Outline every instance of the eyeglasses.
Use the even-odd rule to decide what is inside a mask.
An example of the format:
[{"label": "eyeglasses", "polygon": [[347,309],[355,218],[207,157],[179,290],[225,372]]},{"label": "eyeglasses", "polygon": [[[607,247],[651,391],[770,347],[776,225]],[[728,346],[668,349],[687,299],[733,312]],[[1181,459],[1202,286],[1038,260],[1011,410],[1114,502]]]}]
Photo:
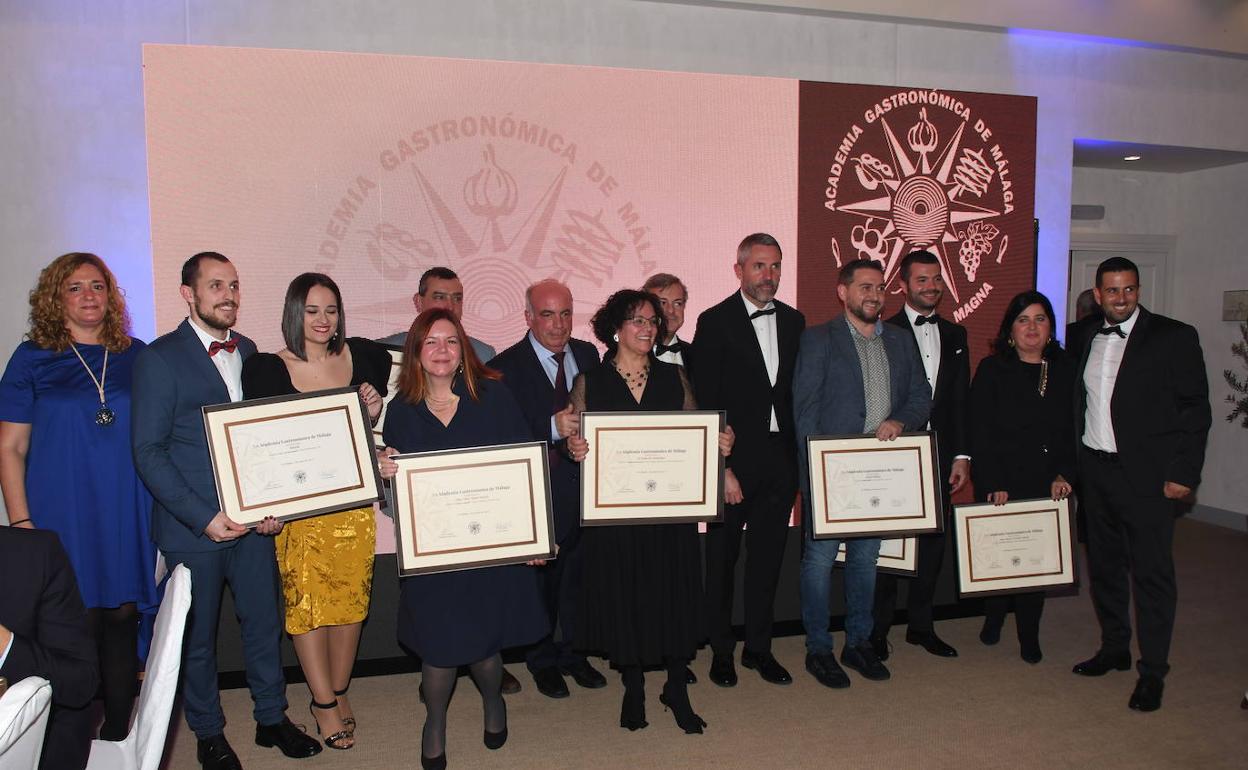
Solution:
[{"label": "eyeglasses", "polygon": [[656,317],[647,317],[638,316],[626,319],[626,321],[636,327],[641,328],[648,326],[657,328],[659,324],[659,319]]}]

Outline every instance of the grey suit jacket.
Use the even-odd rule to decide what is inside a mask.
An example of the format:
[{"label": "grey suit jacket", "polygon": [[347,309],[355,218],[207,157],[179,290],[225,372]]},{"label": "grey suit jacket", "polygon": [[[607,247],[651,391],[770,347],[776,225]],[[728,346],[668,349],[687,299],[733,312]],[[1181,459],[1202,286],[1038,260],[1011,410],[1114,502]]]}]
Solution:
[{"label": "grey suit jacket", "polygon": [[[814,435],[860,434],[864,425],[866,402],[860,362],[845,317],[841,315],[823,324],[806,329],[802,335],[794,373],[793,406],[799,455],[801,459],[800,475],[804,497],[809,494],[809,472],[807,454],[807,437]],[[882,323],[882,332],[890,373],[890,419],[900,421],[907,431],[922,430],[928,421],[931,405],[931,393],[914,339],[893,324]]]},{"label": "grey suit jacket", "polygon": [[[470,336],[469,339],[473,349],[481,363],[486,363],[495,357],[496,352],[493,347],[482,341]],[[405,344],[408,332],[402,331],[377,340],[378,343],[402,349]]]}]

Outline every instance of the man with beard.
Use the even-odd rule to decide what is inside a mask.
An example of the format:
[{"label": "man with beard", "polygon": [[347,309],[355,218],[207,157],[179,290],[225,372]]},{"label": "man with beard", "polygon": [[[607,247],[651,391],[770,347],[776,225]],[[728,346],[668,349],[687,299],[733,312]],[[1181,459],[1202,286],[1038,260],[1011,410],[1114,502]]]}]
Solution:
[{"label": "man with beard", "polygon": [[[938,257],[929,251],[916,251],[903,258],[899,271],[906,300],[902,310],[886,320],[916,341],[932,401],[929,428],[935,431],[940,469],[947,474],[947,484],[941,484],[943,511],[951,511],[951,497],[967,483],[969,475],[968,436],[967,424],[970,368],[966,328],[938,316],[936,309],[943,297],[944,283]],[[937,581],[946,549],[946,538],[943,532],[916,537],[917,575],[910,582],[907,601],[908,625],[905,640],[941,657],[957,657],[956,649],[939,638],[934,631],[932,608]],[[872,646],[881,662],[889,658],[888,633],[895,609],[898,579],[895,575],[881,573],[877,578]]]},{"label": "man with beard", "polygon": [[1160,709],[1177,600],[1172,548],[1175,518],[1200,481],[1211,417],[1205,366],[1196,330],[1189,325],[1150,312],[1138,304],[1139,272],[1133,261],[1115,256],[1098,265],[1094,293],[1105,317],[1083,320],[1073,334],[1080,354],[1076,390],[1076,423],[1081,440],[1079,472],[1088,536],[1088,557],[1093,601],[1101,628],[1101,645],[1095,656],[1074,666],[1074,674],[1099,677],[1112,670],[1128,670],[1131,665],[1130,601],[1133,595],[1139,645],[1138,681],[1127,705],[1137,711]]},{"label": "man with beard", "polygon": [[205,405],[242,401],[241,373],[243,360],[257,350],[252,340],[231,331],[237,319],[240,294],[237,271],[227,258],[212,251],[194,255],[183,264],[180,292],[190,314],[177,329],[155,340],[140,353],[134,365],[132,400],[132,446],[136,468],[154,498],[152,533],[170,568],[185,563],[192,576],[192,603],[185,644],[183,701],[187,722],[198,739],[197,758],[203,767],[215,770],[242,767],[224,734],[225,721],[217,688],[216,637],[223,587],[230,585],[241,628],[248,684],[254,701],[255,741],[260,746],[279,748],[289,758],[309,757],[322,751],[319,743],[303,733],[284,715],[287,706],[279,643],[282,631],[273,536],[282,529],[281,523],[266,518],[252,533],[220,509],[201,411]]},{"label": "man with beard", "polygon": [[[914,341],[895,325],[881,322],[886,287],[882,265],[877,261],[860,259],[847,262],[840,270],[837,292],[846,312],[824,324],[805,330],[794,375],[793,403],[801,465],[805,535],[800,577],[802,618],[807,637],[806,669],[822,684],[836,689],[850,686],[850,680],[836,661],[829,629],[831,576],[841,539],[814,539],[811,535],[810,483],[806,442],[811,435],[872,434],[881,441],[892,441],[906,430],[921,430],[928,423],[932,395]],[[869,644],[880,538],[845,538],[846,641],[840,661],[872,681],[887,680],[891,675]]]},{"label": "man with beard", "polygon": [[642,287],[642,291],[651,293],[659,298],[666,323],[668,338],[655,345],[654,353],[658,360],[683,366],[687,374],[691,367],[691,346],[676,335],[683,325],[688,294],[688,290],[680,279],[674,275],[666,273],[658,273],[649,277]]}]

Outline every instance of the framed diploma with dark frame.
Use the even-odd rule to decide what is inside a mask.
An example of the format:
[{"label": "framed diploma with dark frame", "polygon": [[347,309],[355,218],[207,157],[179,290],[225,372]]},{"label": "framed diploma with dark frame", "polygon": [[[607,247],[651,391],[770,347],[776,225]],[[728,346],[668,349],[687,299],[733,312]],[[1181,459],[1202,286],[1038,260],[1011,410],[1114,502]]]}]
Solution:
[{"label": "framed diploma with dark frame", "polygon": [[953,521],[958,568],[960,597],[973,597],[1075,586],[1077,579],[1072,536],[1072,518],[1068,500],[1041,499],[1015,500],[1001,505],[985,504],[955,505]]},{"label": "framed diploma with dark frame", "polygon": [[382,490],[370,422],[356,388],[341,388],[202,407],[203,418],[221,509],[235,522],[251,527],[270,516],[285,521],[370,505],[381,498]]},{"label": "framed diploma with dark frame", "polygon": [[405,576],[519,563],[556,557],[546,442],[524,443],[394,455],[398,470],[393,482],[396,553],[400,575]]},{"label": "framed diploma with dark frame", "polygon": [[[878,572],[887,573],[905,577],[913,577],[917,575],[917,553],[916,540],[914,537],[882,539],[876,566]],[[846,557],[845,542],[841,541],[835,562],[843,567]]]},{"label": "framed diploma with dark frame", "polygon": [[873,435],[812,436],[807,439],[813,538],[875,537],[896,538],[900,536],[940,532],[943,527],[943,509],[935,437],[931,432],[911,432],[902,434],[893,441],[881,441]]},{"label": "framed diploma with dark frame", "polygon": [[581,525],[588,526],[722,521],[724,460],[719,451],[718,434],[724,429],[725,415],[720,411],[638,411],[630,412],[584,412],[581,416],[581,432],[589,444],[589,453],[581,465]]}]

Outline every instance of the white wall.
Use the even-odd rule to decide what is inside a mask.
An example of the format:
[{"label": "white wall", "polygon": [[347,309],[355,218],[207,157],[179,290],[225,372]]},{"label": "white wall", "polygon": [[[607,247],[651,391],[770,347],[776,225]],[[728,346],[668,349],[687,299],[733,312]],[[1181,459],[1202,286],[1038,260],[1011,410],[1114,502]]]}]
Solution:
[{"label": "white wall", "polygon": [[1073,172],[1071,200],[1072,205],[1101,205],[1105,207],[1105,219],[1094,221],[1071,221],[1071,234],[1138,235],[1177,235],[1181,213],[1179,192],[1181,175],[1171,173],[1145,172],[1084,168],[1074,168]]}]

